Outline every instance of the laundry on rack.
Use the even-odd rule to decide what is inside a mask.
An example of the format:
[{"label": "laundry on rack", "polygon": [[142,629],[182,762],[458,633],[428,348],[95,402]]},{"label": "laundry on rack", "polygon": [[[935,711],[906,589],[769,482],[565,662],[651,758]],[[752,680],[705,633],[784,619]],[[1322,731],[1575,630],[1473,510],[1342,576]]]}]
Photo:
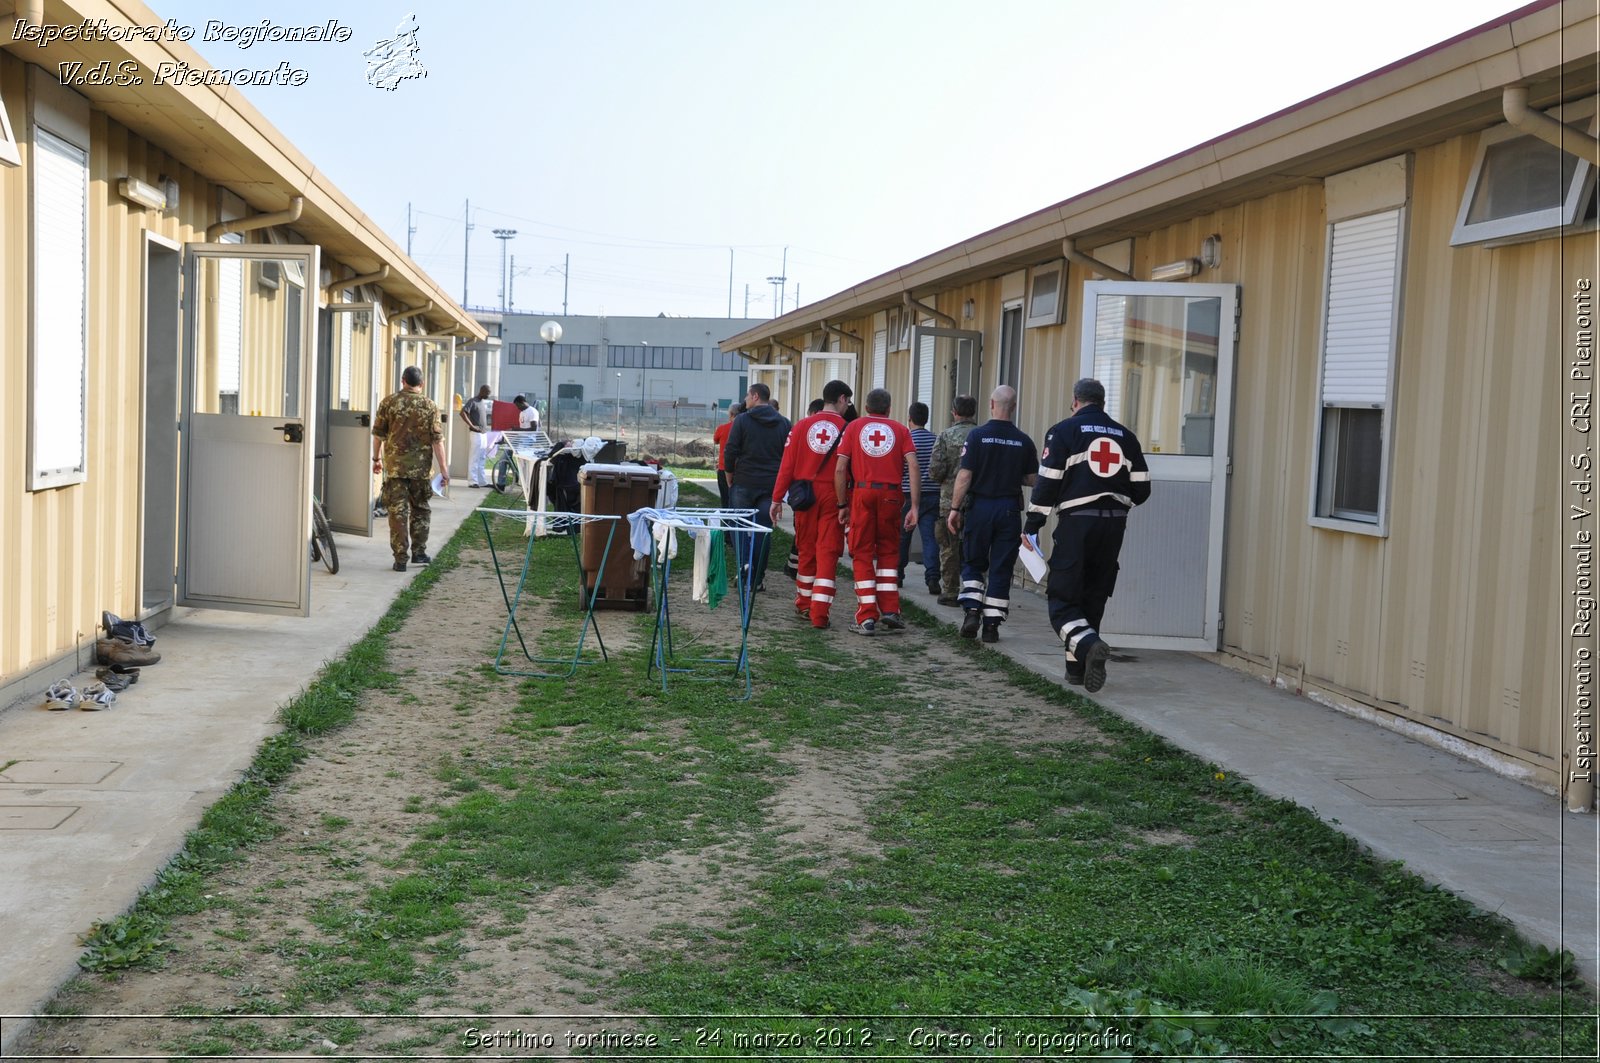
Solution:
[{"label": "laundry on rack", "polygon": [[725,533],[719,529],[713,528],[708,533],[709,544],[708,555],[709,576],[707,586],[707,601],[709,608],[715,609],[726,596],[728,589]]},{"label": "laundry on rack", "polygon": [[694,537],[694,545],[692,579],[692,601],[698,602],[707,601],[709,590],[708,585],[711,533],[710,529],[699,529],[691,533]]}]

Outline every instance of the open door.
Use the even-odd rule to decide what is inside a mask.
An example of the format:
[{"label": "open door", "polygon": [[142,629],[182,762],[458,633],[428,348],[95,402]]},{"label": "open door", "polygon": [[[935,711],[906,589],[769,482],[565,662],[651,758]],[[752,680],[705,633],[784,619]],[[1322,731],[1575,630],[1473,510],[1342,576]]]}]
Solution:
[{"label": "open door", "polygon": [[308,245],[195,244],[185,246],[185,278],[178,588],[179,605],[306,616],[310,607],[309,539],[314,440],[309,427],[317,353],[315,301],[306,297],[307,279],[319,277],[319,248]]},{"label": "open door", "polygon": [[794,371],[792,366],[753,364],[749,365],[750,383],[765,383],[770,389],[772,401],[778,410],[792,422],[804,416],[803,410],[796,416],[794,389],[792,385]]},{"label": "open door", "polygon": [[[804,352],[802,359],[802,382],[796,400],[809,406],[812,400],[821,398],[824,385],[830,380],[838,379],[850,384],[853,392],[857,391],[856,378],[858,363],[858,355],[851,352]],[[804,407],[796,410],[795,415],[791,420],[797,420],[806,416]]]},{"label": "open door", "polygon": [[929,404],[931,419],[938,419],[948,412],[956,395],[967,394],[980,398],[979,411],[986,409],[985,396],[977,396],[981,368],[982,332],[913,325],[910,347],[913,353],[912,387],[910,396],[900,409],[907,409],[913,400]]},{"label": "open door", "polygon": [[332,304],[324,310],[326,365],[326,438],[319,451],[329,455],[321,482],[321,499],[334,530],[368,537],[372,536],[376,480],[371,471],[371,419],[378,400],[378,386],[382,376],[380,337],[383,311],[375,302]]},{"label": "open door", "polygon": [[1106,388],[1108,414],[1134,431],[1144,447],[1152,483],[1151,498],[1130,515],[1120,561],[1120,575],[1099,630],[1114,645],[1138,648],[1214,651],[1219,647],[1222,627],[1221,591],[1238,288],[1227,284],[1087,282],[1081,352],[1081,375],[1097,378]]}]

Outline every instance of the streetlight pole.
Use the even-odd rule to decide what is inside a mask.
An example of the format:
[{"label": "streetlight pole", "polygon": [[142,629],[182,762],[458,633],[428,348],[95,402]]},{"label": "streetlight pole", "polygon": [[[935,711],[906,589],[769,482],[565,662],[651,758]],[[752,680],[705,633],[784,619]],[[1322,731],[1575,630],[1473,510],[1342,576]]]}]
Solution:
[{"label": "streetlight pole", "polygon": [[622,378],[623,375],[621,371],[616,371],[617,384],[615,405],[616,417],[615,439],[621,440],[621,400]]},{"label": "streetlight pole", "polygon": [[782,310],[780,299],[780,286],[786,282],[786,277],[781,275],[768,277],[767,281],[774,286],[774,312],[773,317],[781,316]]},{"label": "streetlight pole", "polygon": [[547,405],[546,410],[549,421],[547,431],[551,438],[555,439],[555,408],[553,404],[553,347],[563,334],[561,323],[552,320],[548,320],[540,326],[540,336],[547,344]]},{"label": "streetlight pole", "polygon": [[502,282],[501,287],[502,313],[506,313],[508,298],[508,281],[507,252],[510,239],[517,235],[517,230],[506,228],[497,228],[492,230],[494,236],[502,242]]}]

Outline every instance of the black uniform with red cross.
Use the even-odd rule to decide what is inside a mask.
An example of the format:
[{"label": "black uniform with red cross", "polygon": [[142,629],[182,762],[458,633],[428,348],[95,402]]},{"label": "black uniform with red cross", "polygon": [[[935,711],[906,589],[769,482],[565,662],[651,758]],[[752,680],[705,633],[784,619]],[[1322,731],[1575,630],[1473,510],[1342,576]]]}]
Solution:
[{"label": "black uniform with red cross", "polygon": [[835,443],[844,427],[843,417],[829,409],[796,422],[788,436],[772,498],[781,500],[794,482],[801,480],[812,481],[816,502],[810,509],[794,511],[794,534],[798,565],[796,611],[807,617],[815,628],[827,627],[834,597],[838,563],[843,551],[843,530],[837,519],[834,469],[836,462]]},{"label": "black uniform with red cross", "polygon": [[899,612],[898,557],[902,510],[901,473],[906,469],[906,455],[916,456],[910,430],[904,425],[883,416],[865,415],[846,425],[838,453],[849,457],[849,473],[853,483],[849,500],[849,543],[858,606],[855,617],[857,622]]},{"label": "black uniform with red cross", "polygon": [[1034,535],[1050,515],[1057,515],[1047,588],[1050,622],[1065,644],[1069,675],[1082,675],[1084,657],[1093,642],[1101,641],[1098,630],[1118,576],[1118,560],[1129,510],[1149,499],[1150,490],[1149,470],[1139,441],[1133,432],[1108,416],[1100,403],[1082,404],[1075,415],[1053,426],[1047,434],[1024,530]]}]

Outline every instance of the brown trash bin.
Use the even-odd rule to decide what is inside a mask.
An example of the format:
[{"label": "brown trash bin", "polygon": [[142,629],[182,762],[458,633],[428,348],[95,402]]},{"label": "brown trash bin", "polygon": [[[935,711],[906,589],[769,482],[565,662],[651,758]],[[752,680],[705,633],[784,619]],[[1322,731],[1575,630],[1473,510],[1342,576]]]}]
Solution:
[{"label": "brown trash bin", "polygon": [[[625,519],[615,522],[594,522],[583,525],[581,536],[581,565],[583,573],[583,604],[587,605],[604,559],[604,571],[595,600],[596,608],[645,610],[649,599],[649,569],[645,562],[635,563],[630,542],[630,526]],[[591,463],[580,468],[581,512],[585,514],[613,514],[624,518],[635,510],[656,506],[661,475],[656,468],[642,465],[618,465]],[[612,537],[609,553],[605,550],[608,533]]]}]

